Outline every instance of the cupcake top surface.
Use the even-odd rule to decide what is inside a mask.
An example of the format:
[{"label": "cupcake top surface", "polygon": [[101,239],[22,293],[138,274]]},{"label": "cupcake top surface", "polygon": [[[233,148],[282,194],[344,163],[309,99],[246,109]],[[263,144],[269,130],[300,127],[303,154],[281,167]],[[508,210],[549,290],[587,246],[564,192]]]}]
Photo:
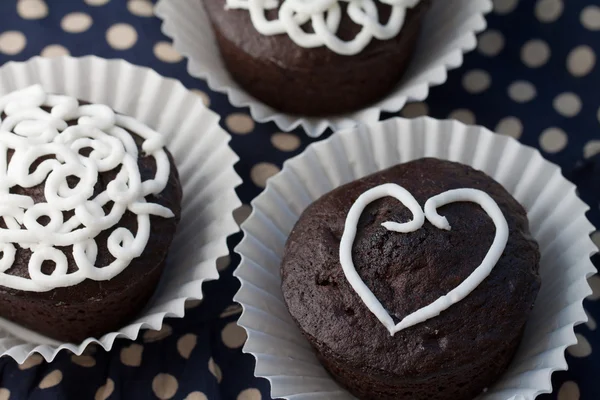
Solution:
[{"label": "cupcake top surface", "polygon": [[[502,345],[520,336],[540,286],[538,246],[530,236],[527,217],[523,208],[502,186],[483,173],[464,165],[435,159],[422,159],[394,167],[340,187],[322,197],[306,209],[288,238],[282,264],[282,290],[291,315],[320,354],[345,365],[381,378],[402,376],[428,378],[444,375],[445,371],[468,366],[470,362],[480,363],[482,357],[492,359],[506,348]],[[409,326],[393,335],[367,306],[350,284],[340,264],[340,244],[349,211],[360,195],[378,186],[391,183],[404,187],[422,208],[430,198],[450,190],[467,188],[481,190],[492,198],[506,220],[508,237],[504,251],[488,276],[465,297],[437,315]],[[486,256],[496,236],[496,227],[489,214],[478,205],[470,202],[456,202],[440,207],[437,212],[448,219],[451,230],[440,229],[426,219],[418,229],[405,233],[393,232],[381,225],[386,222],[406,223],[413,220],[413,213],[394,197],[384,197],[367,204],[358,220],[351,256],[357,273],[395,323],[446,295],[470,277]]]},{"label": "cupcake top surface", "polygon": [[[294,0],[276,1],[214,0],[203,0],[214,27],[232,43],[255,58],[268,59],[282,66],[301,69],[320,67],[343,68],[351,55],[352,59],[367,61],[381,53],[396,48],[401,37],[400,32],[405,29],[410,32],[418,32],[411,25],[416,23],[413,14],[424,12],[428,8],[429,0],[392,0],[388,1],[374,0],[366,0],[368,12],[361,11],[357,1],[316,0],[307,4]],[[302,24],[281,22],[281,14],[298,8],[310,10],[313,14],[294,14]],[[323,19],[329,9],[336,9],[334,20],[328,29],[327,18]],[[315,31],[313,25],[320,23],[315,21],[321,21],[325,24]],[[292,26],[292,37],[287,32],[287,26]],[[341,51],[340,46],[347,49]],[[262,28],[266,24],[267,28]]]},{"label": "cupcake top surface", "polygon": [[[117,114],[105,105],[80,104],[77,99],[67,96],[48,94],[38,85],[0,97],[0,195],[2,199],[2,217],[0,221],[0,287],[28,292],[46,292],[59,288],[69,289],[86,281],[101,282],[111,280],[128,268],[134,260],[147,258],[151,253],[162,260],[170,243],[180,212],[181,188],[171,156],[165,149],[163,136],[132,118]],[[90,295],[103,285],[87,283],[88,291],[84,287],[52,293],[55,298]],[[155,238],[156,231],[162,227],[157,236],[170,234],[169,238]]]}]

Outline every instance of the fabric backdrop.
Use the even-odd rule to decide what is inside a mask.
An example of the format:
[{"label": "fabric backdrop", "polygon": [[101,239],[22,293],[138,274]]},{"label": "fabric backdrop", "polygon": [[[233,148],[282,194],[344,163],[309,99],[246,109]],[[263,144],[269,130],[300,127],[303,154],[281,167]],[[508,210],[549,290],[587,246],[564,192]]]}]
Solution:
[{"label": "fabric backdrop", "polygon": [[[589,217],[597,227],[600,223],[600,94],[600,67],[596,59],[600,51],[600,2],[591,0],[495,0],[495,11],[489,17],[489,29],[481,35],[478,49],[467,55],[463,67],[450,73],[446,85],[432,89],[427,102],[408,105],[400,114],[409,118],[426,114],[438,118],[455,118],[468,123],[476,123],[517,138],[524,143],[541,149],[545,157],[561,166],[565,175],[579,185],[579,193],[590,206]],[[63,352],[49,365],[36,355],[20,366],[10,359],[0,359],[0,399],[185,399],[189,400],[218,399],[256,400],[269,399],[267,381],[253,377],[253,358],[240,351],[246,335],[235,323],[241,309],[231,301],[239,285],[231,273],[239,260],[234,254],[220,263],[221,280],[205,284],[204,302],[189,304],[188,316],[181,320],[168,320],[161,331],[147,331],[134,343],[120,339],[110,353],[92,348],[82,357]],[[284,160],[299,153],[311,142],[302,132],[280,133],[274,124],[255,124],[244,109],[232,107],[224,95],[210,92],[204,82],[190,77],[186,71],[186,61],[172,48],[169,39],[161,33],[161,21],[152,15],[153,4],[147,0],[0,0],[0,64],[13,60],[25,60],[37,55],[50,57],[66,54],[81,56],[92,54],[106,58],[123,58],[133,63],[150,67],[165,76],[178,79],[204,99],[207,105],[222,116],[222,125],[234,136],[231,145],[241,158],[237,170],[244,181],[238,192],[245,205],[235,212],[240,223],[250,212],[249,202],[262,190],[268,177],[278,172]],[[540,397],[544,400],[600,400],[600,386],[596,380],[600,370],[600,341],[595,320],[600,319],[600,278],[590,279],[595,292],[585,304],[590,320],[576,329],[579,343],[567,351],[569,371],[554,374],[554,394]],[[239,234],[229,239],[230,249],[239,242]],[[600,244],[600,231],[591,236]]]}]

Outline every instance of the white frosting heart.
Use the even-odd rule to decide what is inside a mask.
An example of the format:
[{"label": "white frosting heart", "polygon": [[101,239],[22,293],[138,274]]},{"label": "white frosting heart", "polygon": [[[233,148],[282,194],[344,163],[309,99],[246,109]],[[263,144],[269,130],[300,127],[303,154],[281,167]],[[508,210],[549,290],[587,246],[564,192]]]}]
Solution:
[{"label": "white frosting heart", "polygon": [[[497,203],[486,193],[480,190],[467,188],[446,191],[427,200],[423,211],[413,195],[404,188],[395,184],[383,184],[367,191],[358,198],[349,211],[346,219],[344,231],[340,242],[339,253],[341,266],[348,281],[367,307],[389,331],[392,336],[397,332],[425,321],[439,315],[443,311],[466,297],[489,275],[501,256],[507,244],[509,232],[508,223]],[[357,272],[352,259],[352,248],[356,235],[358,222],[363,211],[372,202],[388,196],[395,198],[404,204],[413,214],[413,219],[407,223],[387,222],[381,224],[388,230],[401,233],[414,232],[423,226],[426,217],[431,224],[440,229],[451,230],[447,218],[438,214],[437,209],[445,205],[456,202],[472,202],[480,205],[492,220],[495,225],[496,231],[493,242],[482,262],[465,280],[447,294],[439,298],[432,303],[423,307],[408,315],[396,324],[381,303],[363,281]]]}]

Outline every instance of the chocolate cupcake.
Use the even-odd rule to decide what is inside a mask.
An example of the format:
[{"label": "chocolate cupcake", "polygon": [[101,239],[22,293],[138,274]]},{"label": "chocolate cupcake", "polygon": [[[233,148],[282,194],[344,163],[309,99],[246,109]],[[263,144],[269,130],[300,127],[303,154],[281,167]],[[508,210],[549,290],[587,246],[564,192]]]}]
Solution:
[{"label": "chocolate cupcake", "polygon": [[516,351],[540,287],[538,245],[530,235],[526,211],[502,186],[483,173],[461,164],[429,158],[402,164],[342,186],[324,195],[305,210],[288,238],[281,267],[283,295],[291,316],[315,350],[320,361],[337,381],[360,399],[465,400],[474,398],[488,387],[504,372]]},{"label": "chocolate cupcake", "polygon": [[205,7],[212,24],[223,60],[233,79],[250,94],[273,108],[287,113],[311,116],[322,116],[348,112],[360,109],[387,95],[400,80],[407,68],[416,45],[423,18],[430,4],[430,0],[370,0],[366,2],[350,1],[333,1],[321,0],[307,4],[293,0],[257,2],[234,0],[204,0]]},{"label": "chocolate cupcake", "polygon": [[117,114],[105,105],[81,104],[76,98],[48,94],[38,85],[0,98],[1,124],[0,190],[3,199],[0,229],[2,257],[0,261],[0,316],[51,338],[63,341],[79,342],[89,337],[97,337],[120,328],[140,311],[154,292],[166,263],[166,256],[180,218],[182,192],[177,171],[171,155],[164,147],[162,136],[132,118]]}]

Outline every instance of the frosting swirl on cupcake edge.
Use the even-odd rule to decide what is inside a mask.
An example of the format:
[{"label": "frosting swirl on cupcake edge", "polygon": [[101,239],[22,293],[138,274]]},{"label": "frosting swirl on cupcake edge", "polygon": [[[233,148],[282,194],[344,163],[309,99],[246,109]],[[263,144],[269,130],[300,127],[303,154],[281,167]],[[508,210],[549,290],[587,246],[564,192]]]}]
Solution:
[{"label": "frosting swirl on cupcake edge", "polygon": [[[423,210],[412,194],[400,185],[390,183],[377,186],[368,190],[360,195],[348,212],[339,249],[340,264],[349,283],[367,307],[393,336],[398,332],[437,316],[442,312],[466,297],[473,291],[487,278],[502,255],[508,241],[509,228],[504,214],[492,197],[478,189],[466,188],[450,190],[429,198],[426,202]],[[438,214],[437,209],[445,205],[457,202],[471,202],[479,205],[493,221],[496,231],[492,244],[480,265],[460,284],[445,295],[408,315],[396,324],[391,316],[361,278],[356,270],[352,257],[352,249],[356,235],[358,223],[364,209],[371,203],[385,197],[394,197],[410,210],[413,216],[411,221],[400,223],[388,221],[382,224],[386,230],[401,233],[408,233],[416,231],[422,227],[426,219],[438,229],[452,230],[447,218]]]},{"label": "frosting swirl on cupcake edge", "polygon": [[[404,24],[407,9],[415,7],[420,0],[282,0],[280,7],[279,0],[226,0],[226,8],[248,10],[253,25],[258,32],[266,36],[281,34],[287,34],[298,46],[309,48],[325,46],[336,53],[343,55],[354,55],[360,53],[373,39],[388,40],[398,35]],[[346,12],[353,22],[363,27],[353,40],[345,41],[336,36],[342,17],[343,10],[340,3],[347,2]],[[383,24],[379,21],[377,2],[391,6],[391,14],[387,23]],[[278,18],[273,20],[267,20],[265,12],[279,8]],[[315,33],[308,33],[301,27],[310,21]]]},{"label": "frosting swirl on cupcake edge", "polygon": [[[18,290],[40,292],[75,285],[86,279],[98,281],[110,280],[124,270],[132,260],[142,254],[147,244],[150,233],[150,214],[166,218],[174,217],[173,211],[159,204],[147,202],[144,197],[162,192],[168,183],[170,172],[170,162],[164,147],[164,137],[133,118],[117,114],[106,105],[81,105],[75,97],[47,94],[40,84],[0,97],[0,114],[4,113],[6,118],[0,119],[0,216],[5,226],[0,229],[0,285]],[[107,248],[115,260],[106,266],[96,267],[98,247],[95,239],[101,232],[115,227],[127,211],[136,215],[138,231],[134,233],[123,227],[118,227],[108,236]],[[153,179],[142,181],[138,160],[138,147],[128,130],[143,139],[142,150],[145,156],[154,157],[157,172]],[[17,250],[16,245],[32,252],[28,265],[29,279],[6,273],[13,265]],[[43,184],[44,202],[34,203],[32,197],[10,193],[13,187],[31,188]],[[94,189],[100,173],[109,171],[121,168],[104,191],[94,196]],[[78,269],[68,274],[68,261],[64,251],[57,247],[72,246],[72,255]],[[42,265],[47,261],[54,263],[54,270],[49,274],[42,272]],[[78,181],[70,187],[68,177],[76,177]],[[68,121],[76,121],[76,125],[69,126]],[[66,221],[64,212],[71,215]],[[43,217],[48,223],[39,223]]]}]

